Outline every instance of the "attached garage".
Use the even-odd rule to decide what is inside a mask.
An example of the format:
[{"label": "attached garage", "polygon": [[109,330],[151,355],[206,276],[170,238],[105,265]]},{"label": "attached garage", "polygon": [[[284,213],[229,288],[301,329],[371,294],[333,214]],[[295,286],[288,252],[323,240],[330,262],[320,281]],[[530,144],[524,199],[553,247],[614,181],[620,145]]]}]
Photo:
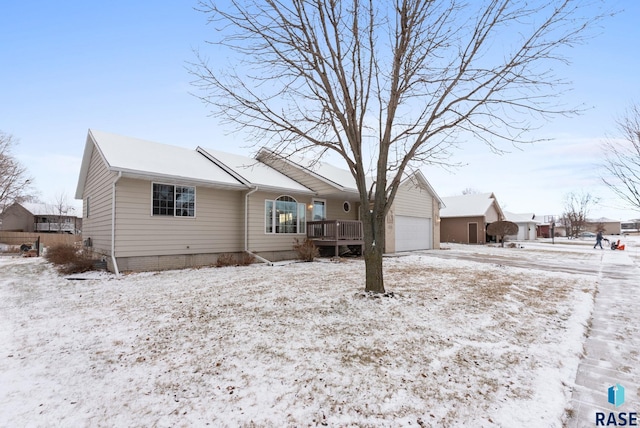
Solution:
[{"label": "attached garage", "polygon": [[395,230],[396,234],[395,243],[395,249],[397,252],[427,249],[433,249],[431,232],[432,228],[432,218],[427,218],[404,216],[396,216]]},{"label": "attached garage", "polygon": [[438,249],[440,242],[440,210],[443,206],[442,201],[435,192],[424,176],[420,171],[415,171],[400,184],[394,201],[386,217],[385,238],[385,253],[390,254],[397,252]]}]

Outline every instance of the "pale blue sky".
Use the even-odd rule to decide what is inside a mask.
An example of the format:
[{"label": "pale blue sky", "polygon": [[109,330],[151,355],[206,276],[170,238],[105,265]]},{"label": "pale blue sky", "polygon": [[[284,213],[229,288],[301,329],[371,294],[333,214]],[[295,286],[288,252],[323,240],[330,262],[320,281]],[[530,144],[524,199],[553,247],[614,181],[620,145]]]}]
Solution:
[{"label": "pale blue sky", "polygon": [[[204,41],[213,38],[213,28],[206,25],[206,16],[194,10],[195,1],[160,2],[121,0],[105,2],[69,0],[24,2],[0,0],[0,129],[13,135],[21,141],[15,152],[35,179],[35,186],[46,203],[63,191],[73,200],[84,145],[88,128],[192,148],[198,145],[248,155],[252,153],[239,136],[228,135],[232,128],[224,128],[190,92],[190,79],[185,63],[194,59],[192,48],[209,49]],[[631,102],[640,102],[638,71],[640,67],[640,2],[632,0],[613,0],[608,5],[624,11],[604,22],[600,34],[586,44],[567,51],[572,64],[557,73],[573,81],[573,90],[565,100],[568,105],[583,104],[590,109],[579,118],[559,118],[541,128],[539,136],[556,139],[497,156],[480,147],[470,146],[456,153],[456,160],[469,165],[452,173],[436,168],[423,168],[424,172],[440,196],[452,196],[469,187],[485,192],[494,192],[502,206],[509,211],[561,215],[563,195],[571,191],[586,190],[602,198],[591,215],[622,219],[640,217],[640,213],[615,209],[619,203],[599,181],[597,163],[600,156],[598,145],[606,136],[615,134],[615,120]]]}]

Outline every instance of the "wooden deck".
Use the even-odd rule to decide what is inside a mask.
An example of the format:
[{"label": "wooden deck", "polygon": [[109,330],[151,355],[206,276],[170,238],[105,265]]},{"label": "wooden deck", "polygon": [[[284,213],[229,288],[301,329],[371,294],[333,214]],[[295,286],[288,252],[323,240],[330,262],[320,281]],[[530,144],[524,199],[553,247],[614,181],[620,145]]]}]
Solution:
[{"label": "wooden deck", "polygon": [[361,221],[351,220],[324,220],[322,221],[308,221],[306,228],[307,238],[313,241],[316,246],[321,247],[334,247],[334,256],[339,255],[339,246],[360,246],[360,254],[363,254],[364,246],[363,233],[363,229]]}]

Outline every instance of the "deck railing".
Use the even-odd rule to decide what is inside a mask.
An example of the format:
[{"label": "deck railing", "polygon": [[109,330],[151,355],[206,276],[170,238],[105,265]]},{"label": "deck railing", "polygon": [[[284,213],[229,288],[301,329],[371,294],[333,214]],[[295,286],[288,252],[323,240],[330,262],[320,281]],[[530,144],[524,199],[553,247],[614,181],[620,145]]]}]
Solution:
[{"label": "deck railing", "polygon": [[340,240],[351,241],[356,241],[363,240],[363,229],[361,221],[353,220],[325,220],[321,221],[311,221],[307,222],[307,237],[310,239],[319,240],[342,241]]},{"label": "deck railing", "polygon": [[64,232],[73,234],[77,234],[77,231],[73,223],[64,222],[62,223],[35,223],[35,232]]}]

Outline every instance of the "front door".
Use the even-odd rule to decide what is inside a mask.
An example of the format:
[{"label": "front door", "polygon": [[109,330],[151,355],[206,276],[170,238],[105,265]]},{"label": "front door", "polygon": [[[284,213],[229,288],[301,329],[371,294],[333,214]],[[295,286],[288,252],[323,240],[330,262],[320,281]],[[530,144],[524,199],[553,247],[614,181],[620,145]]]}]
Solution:
[{"label": "front door", "polygon": [[468,223],[468,232],[469,236],[468,240],[469,244],[477,244],[478,242],[477,235],[478,237],[478,223]]},{"label": "front door", "polygon": [[326,201],[324,200],[320,200],[314,199],[313,202],[312,221],[319,221],[326,220]]}]

